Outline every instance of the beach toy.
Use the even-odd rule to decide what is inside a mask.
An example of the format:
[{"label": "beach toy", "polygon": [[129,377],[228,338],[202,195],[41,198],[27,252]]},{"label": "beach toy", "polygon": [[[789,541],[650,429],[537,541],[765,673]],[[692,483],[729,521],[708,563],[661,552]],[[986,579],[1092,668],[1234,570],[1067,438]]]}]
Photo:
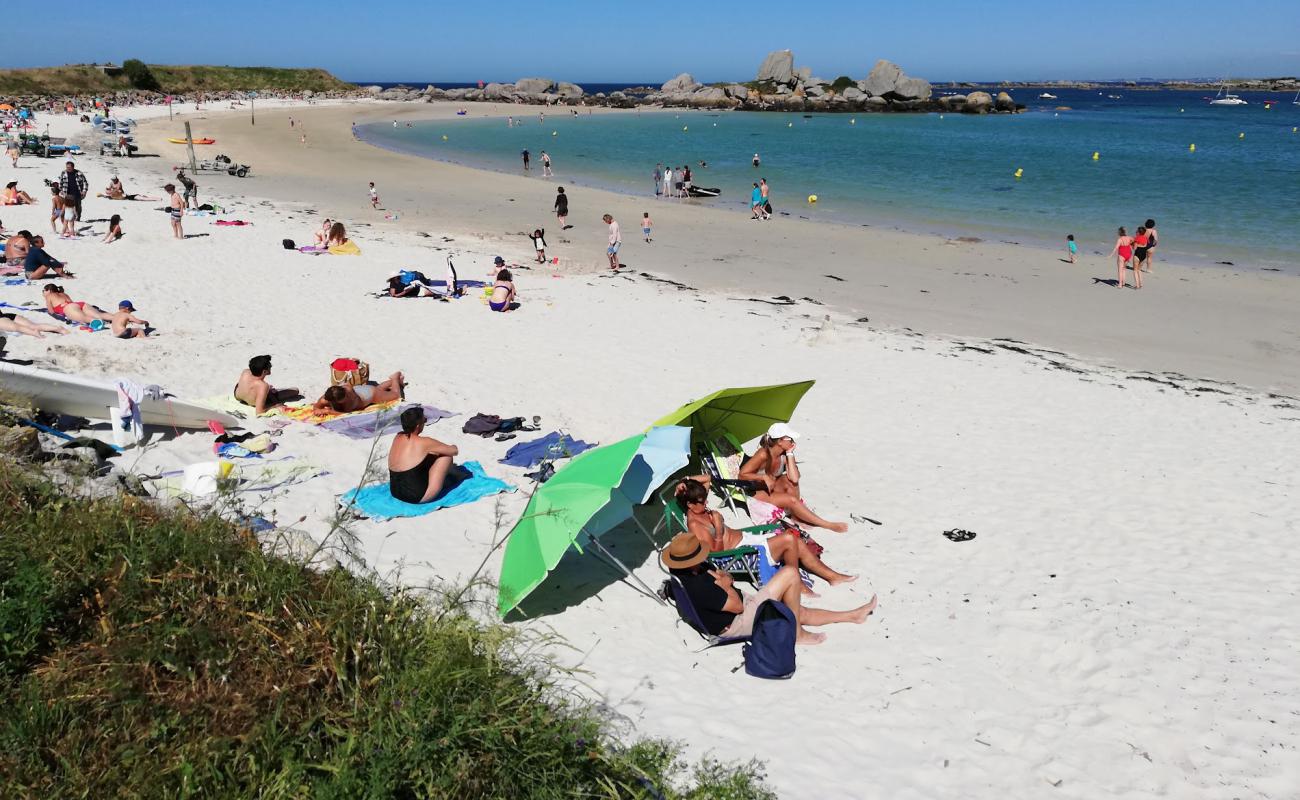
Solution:
[{"label": "beach toy", "polygon": [[92,331],[97,331],[102,330],[105,326],[104,322],[99,319],[95,319],[90,322],[89,326]]},{"label": "beach toy", "polygon": [[553,265],[558,265],[559,263],[559,258],[555,256],[552,260]]},{"label": "beach toy", "polygon": [[1193,143],[1189,145],[1189,152],[1195,152],[1196,150],[1196,145]]},{"label": "beach toy", "polygon": [[815,204],[818,199],[817,195],[813,194],[808,196],[807,200],[809,204]]},{"label": "beach toy", "polygon": [[1092,160],[1096,161],[1099,160],[1099,152],[1095,151],[1092,155]]},{"label": "beach toy", "polygon": [[1014,174],[1015,179],[1020,179],[1023,174],[1023,168],[1017,168]]}]

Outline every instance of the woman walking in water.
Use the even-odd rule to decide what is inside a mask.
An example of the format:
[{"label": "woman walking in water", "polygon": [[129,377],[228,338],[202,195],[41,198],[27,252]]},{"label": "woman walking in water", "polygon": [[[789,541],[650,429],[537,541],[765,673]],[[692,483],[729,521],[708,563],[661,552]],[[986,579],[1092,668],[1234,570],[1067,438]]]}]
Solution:
[{"label": "woman walking in water", "polygon": [[[1133,255],[1133,238],[1127,235],[1125,227],[1121,226],[1118,230],[1116,243],[1112,251],[1116,258],[1118,275],[1117,282],[1117,288],[1124,288],[1126,280],[1125,268],[1130,265]],[[1135,269],[1135,288],[1141,288],[1140,272]]]}]

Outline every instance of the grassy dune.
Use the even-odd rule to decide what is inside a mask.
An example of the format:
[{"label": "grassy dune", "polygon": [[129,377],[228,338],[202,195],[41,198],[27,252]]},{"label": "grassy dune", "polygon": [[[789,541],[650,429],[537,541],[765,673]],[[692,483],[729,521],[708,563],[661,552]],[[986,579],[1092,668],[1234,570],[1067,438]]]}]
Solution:
[{"label": "grassy dune", "polygon": [[[355,88],[322,69],[255,67],[149,65],[150,70],[157,79],[163,92],[175,94],[197,91],[264,90],[297,91],[329,91]],[[70,66],[0,70],[0,94],[22,95],[41,94],[88,94],[128,90],[132,88],[125,75],[107,76],[97,67],[74,65]]]}]

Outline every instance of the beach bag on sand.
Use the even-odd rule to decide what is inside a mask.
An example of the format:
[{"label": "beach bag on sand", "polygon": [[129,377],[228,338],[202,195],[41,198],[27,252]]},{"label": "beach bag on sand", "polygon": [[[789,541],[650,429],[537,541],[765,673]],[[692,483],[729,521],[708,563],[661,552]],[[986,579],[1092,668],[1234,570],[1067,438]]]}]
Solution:
[{"label": "beach bag on sand", "polygon": [[287,250],[296,250],[296,243],[291,239],[283,239],[282,244],[283,248]]},{"label": "beach bag on sand", "polygon": [[356,386],[369,382],[370,369],[368,363],[352,358],[337,358],[330,364],[330,385],[343,385]]},{"label": "beach bag on sand", "polygon": [[788,606],[778,600],[765,600],[756,611],[750,642],[743,647],[745,671],[751,676],[768,679],[787,679],[793,675],[796,667],[795,660],[796,618]]},{"label": "beach bag on sand", "polygon": [[501,422],[501,418],[497,415],[493,415],[478,413],[465,422],[462,429],[463,433],[479,435],[485,437],[493,435],[497,432]]}]

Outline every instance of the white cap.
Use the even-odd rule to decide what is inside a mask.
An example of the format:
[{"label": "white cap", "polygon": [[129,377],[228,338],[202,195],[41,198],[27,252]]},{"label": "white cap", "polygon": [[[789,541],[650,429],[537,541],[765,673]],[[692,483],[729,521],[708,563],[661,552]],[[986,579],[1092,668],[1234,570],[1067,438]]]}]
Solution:
[{"label": "white cap", "polygon": [[801,435],[786,423],[778,422],[771,425],[767,432],[768,437],[772,439],[778,439],[788,437],[796,441]]}]

